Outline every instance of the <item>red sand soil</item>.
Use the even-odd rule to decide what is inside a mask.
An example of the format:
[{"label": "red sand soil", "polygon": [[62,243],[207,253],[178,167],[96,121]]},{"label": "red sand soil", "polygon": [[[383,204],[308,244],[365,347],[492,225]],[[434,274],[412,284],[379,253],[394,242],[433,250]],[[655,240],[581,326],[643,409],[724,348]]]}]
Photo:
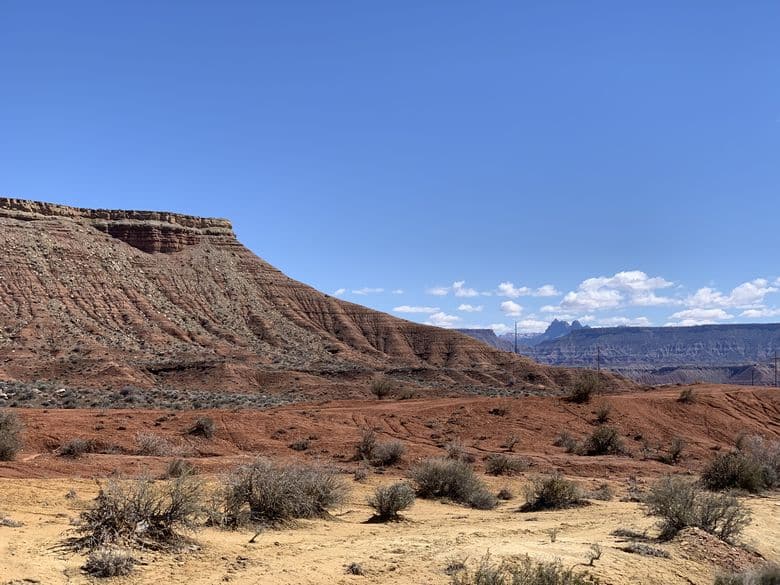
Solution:
[{"label": "red sand soil", "polygon": [[[0,463],[0,477],[99,477],[118,472],[126,475],[159,474],[176,454],[166,457],[137,456],[136,435],[153,433],[167,439],[181,456],[186,457],[203,472],[217,472],[259,455],[314,460],[349,468],[358,464],[352,460],[356,442],[363,428],[375,428],[380,441],[399,440],[407,446],[401,469],[424,457],[444,455],[447,443],[458,442],[475,457],[478,467],[489,453],[506,452],[505,444],[512,436],[518,440],[513,453],[531,460],[536,471],[564,470],[567,474],[606,479],[696,470],[718,450],[729,448],[741,432],[780,438],[780,391],[770,388],[694,385],[695,403],[678,402],[681,387],[597,397],[589,404],[577,405],[556,397],[489,398],[483,397],[433,398],[408,400],[336,401],[301,404],[265,410],[160,411],[156,410],[63,410],[15,409],[25,424],[25,448],[15,462]],[[552,444],[564,429],[579,439],[595,429],[595,411],[604,402],[611,406],[608,423],[618,428],[628,450],[628,455],[591,457],[568,454]],[[90,453],[74,460],[56,455],[57,447],[76,437],[92,439],[110,454]],[[673,467],[645,457],[648,449],[663,451],[676,436],[686,443],[682,461]],[[216,434],[211,440],[187,434],[195,418],[209,416],[216,422]],[[300,438],[309,440],[309,449],[300,453],[289,446]]]}]

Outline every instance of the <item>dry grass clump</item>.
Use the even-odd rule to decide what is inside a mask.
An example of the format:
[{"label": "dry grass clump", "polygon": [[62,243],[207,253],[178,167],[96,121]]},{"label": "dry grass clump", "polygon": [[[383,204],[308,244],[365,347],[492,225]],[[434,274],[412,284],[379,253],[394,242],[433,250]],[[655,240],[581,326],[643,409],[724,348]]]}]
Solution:
[{"label": "dry grass clump", "polygon": [[367,428],[361,432],[361,436],[355,448],[355,460],[362,461],[366,461],[375,466],[388,466],[398,463],[402,458],[405,452],[405,445],[400,441],[379,442],[376,433],[373,429]]},{"label": "dry grass clump", "polygon": [[181,532],[194,529],[201,509],[202,492],[201,483],[190,475],[185,475],[172,481],[156,482],[146,479],[124,482],[113,480],[101,489],[92,506],[81,514],[80,523],[75,530],[78,535],[69,541],[69,546],[77,550],[89,549],[93,550],[114,544],[156,549],[174,548],[185,540]]},{"label": "dry grass clump", "polygon": [[688,387],[682,390],[678,396],[677,401],[684,404],[694,404],[697,400],[697,395],[694,388]]},{"label": "dry grass clump", "polygon": [[426,499],[447,498],[458,503],[468,505],[477,509],[493,509],[498,503],[496,497],[488,491],[486,486],[476,475],[472,467],[463,461],[441,458],[428,458],[411,469],[410,476],[415,483],[417,496]]},{"label": "dry grass clump", "polygon": [[320,466],[299,464],[281,465],[265,459],[259,459],[252,464],[240,467],[227,477],[220,499],[221,517],[217,523],[223,526],[234,528],[246,525],[277,525],[293,519],[327,517],[329,508],[342,504],[350,490],[334,471]]},{"label": "dry grass clump", "polygon": [[776,585],[780,584],[780,566],[773,564],[769,564],[746,572],[735,574],[717,575],[714,581],[714,585]]},{"label": "dry grass clump", "polygon": [[386,378],[377,378],[372,381],[370,388],[371,393],[379,400],[389,395],[393,390],[393,384],[390,379]]},{"label": "dry grass clump", "polygon": [[563,509],[583,505],[584,502],[581,491],[577,484],[565,478],[559,474],[543,476],[534,478],[525,486],[524,491],[526,503],[521,507],[521,511],[534,511]]},{"label": "dry grass clump", "polygon": [[85,454],[95,452],[96,448],[95,442],[93,440],[80,438],[73,438],[64,443],[58,448],[57,453],[59,456],[73,459],[78,458]]},{"label": "dry grass clump", "polygon": [[381,486],[377,487],[373,495],[369,498],[368,503],[376,512],[371,521],[383,522],[396,521],[400,519],[399,512],[407,509],[412,506],[415,500],[415,494],[413,489],[407,484],[403,482],[399,482],[386,486]]},{"label": "dry grass clump", "polygon": [[18,417],[15,413],[8,411],[0,411],[0,461],[13,461],[20,450],[22,449],[22,424]]},{"label": "dry grass clump", "polygon": [[195,436],[200,436],[207,439],[212,439],[216,432],[216,423],[211,417],[199,417],[188,430],[188,434]]},{"label": "dry grass clump", "polygon": [[197,474],[197,471],[191,463],[184,459],[178,458],[170,461],[166,468],[164,475],[165,478],[177,478],[189,475],[193,475]]},{"label": "dry grass clump", "polygon": [[563,447],[567,453],[576,453],[579,451],[580,447],[579,443],[575,437],[571,435],[568,431],[562,431],[556,438],[553,444],[554,446]]},{"label": "dry grass clump", "polygon": [[135,436],[135,440],[137,447],[137,454],[143,456],[158,456],[163,457],[176,455],[178,451],[177,447],[161,436],[151,433],[139,433]]},{"label": "dry grass clump", "polygon": [[586,572],[576,573],[573,569],[564,567],[560,561],[544,562],[535,561],[526,556],[513,561],[494,562],[488,553],[479,561],[474,569],[470,570],[466,567],[454,573],[451,577],[451,585],[591,585],[600,583],[595,577]]},{"label": "dry grass clump", "polygon": [[132,573],[136,561],[128,552],[117,549],[105,548],[101,548],[90,553],[83,568],[86,573],[94,577],[106,578],[122,576],[126,576]]},{"label": "dry grass clump", "polygon": [[511,457],[502,453],[489,455],[485,460],[485,470],[488,474],[497,476],[502,475],[513,475],[527,470],[531,465],[529,461],[525,459],[516,457]]},{"label": "dry grass clump", "polygon": [[697,482],[677,476],[663,478],[651,487],[645,498],[645,504],[649,514],[661,517],[659,537],[663,540],[669,540],[685,527],[697,527],[727,542],[732,542],[750,522],[750,511],[732,495],[707,492]]}]

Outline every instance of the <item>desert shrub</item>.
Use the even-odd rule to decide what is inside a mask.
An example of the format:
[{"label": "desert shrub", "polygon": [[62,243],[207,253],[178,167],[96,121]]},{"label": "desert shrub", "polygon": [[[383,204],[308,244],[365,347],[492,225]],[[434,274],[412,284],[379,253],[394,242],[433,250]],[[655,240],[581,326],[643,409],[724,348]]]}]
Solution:
[{"label": "desert shrub", "polygon": [[466,568],[454,573],[451,578],[451,585],[589,585],[598,584],[598,580],[587,572],[577,573],[570,569],[564,568],[560,561],[544,562],[535,561],[526,556],[514,561],[493,562],[488,553],[477,564],[473,571]]},{"label": "desert shrub", "polygon": [[619,454],[623,452],[623,444],[618,431],[615,427],[609,426],[599,426],[593,432],[585,441],[583,448],[584,455],[604,455]]},{"label": "desert shrub", "polygon": [[370,462],[374,465],[379,466],[387,466],[395,464],[399,462],[405,452],[405,445],[400,441],[392,441],[384,443],[378,443],[375,448]]},{"label": "desert shrub", "polygon": [[770,440],[758,435],[742,435],[739,440],[738,445],[739,452],[750,458],[760,466],[763,482],[766,488],[773,488],[780,485],[780,441],[776,440]]},{"label": "desert shrub", "polygon": [[378,399],[380,400],[391,393],[393,389],[393,385],[391,381],[387,378],[377,378],[372,381],[370,388],[371,393]]},{"label": "desert shrub", "polygon": [[555,440],[553,444],[554,446],[563,447],[567,453],[577,453],[580,448],[578,441],[567,431],[562,431]]},{"label": "desert shrub", "polygon": [[596,373],[589,370],[581,372],[574,384],[567,398],[570,401],[579,404],[587,403],[591,400],[592,396],[600,390],[600,380]]},{"label": "desert shrub", "polygon": [[361,576],[365,574],[364,570],[361,564],[356,562],[353,562],[347,565],[345,569],[346,573],[352,575]]},{"label": "desert shrub", "polygon": [[752,493],[759,493],[766,487],[762,465],[752,457],[740,451],[717,454],[704,468],[701,475],[702,484],[710,490],[742,489]]},{"label": "desert shrub", "polygon": [[454,441],[449,443],[445,446],[445,450],[447,454],[447,458],[455,460],[465,460],[466,454],[465,449],[461,443],[457,441]]},{"label": "desert shrub", "polygon": [[235,528],[247,524],[272,525],[295,519],[304,518],[326,517],[329,509],[342,503],[348,492],[346,484],[339,479],[335,472],[324,467],[298,464],[280,465],[265,459],[260,459],[251,464],[240,467],[227,477],[224,489],[224,519],[220,524]]},{"label": "desert shrub", "polygon": [[596,424],[604,424],[608,422],[611,411],[611,406],[609,402],[603,402],[599,404],[596,410]]},{"label": "desert shrub", "polygon": [[515,448],[520,442],[520,438],[516,435],[513,434],[508,437],[507,438],[502,445],[502,448],[506,449],[509,452],[513,452]]},{"label": "desert shrub", "polygon": [[429,458],[412,468],[410,475],[416,486],[416,494],[422,498],[447,498],[459,503],[469,505],[478,509],[491,509],[497,505],[497,500],[487,489],[485,485],[476,475],[471,467],[467,463],[457,460],[438,458]]},{"label": "desert shrub", "polygon": [[565,478],[559,474],[533,478],[524,488],[526,503],[520,510],[525,511],[531,511],[548,510],[568,508],[581,505],[583,501],[581,491],[577,484]]},{"label": "desert shrub", "polygon": [[684,404],[691,404],[696,402],[697,396],[694,388],[688,387],[682,390],[678,396],[677,401]]},{"label": "desert shrub", "polygon": [[132,573],[136,560],[128,553],[122,550],[106,548],[101,548],[90,553],[83,568],[86,573],[94,577],[105,578],[121,576],[126,576]]},{"label": "desert shrub", "polygon": [[515,457],[511,457],[504,454],[490,454],[485,461],[485,472],[491,475],[510,475],[524,471],[530,467],[530,463],[525,459]]},{"label": "desert shrub", "polygon": [[672,440],[666,452],[660,455],[658,459],[662,462],[671,465],[678,463],[681,459],[684,448],[684,442],[678,437],[672,438]]},{"label": "desert shrub", "polygon": [[633,554],[644,556],[663,558],[670,559],[670,554],[665,550],[642,543],[634,542],[620,548],[622,551]]},{"label": "desert shrub", "polygon": [[123,483],[112,481],[102,488],[92,506],[81,514],[80,523],[76,530],[78,536],[70,540],[70,545],[77,550],[96,549],[114,544],[160,549],[173,547],[181,543],[184,538],[179,532],[193,528],[201,507],[202,492],[200,482],[190,475],[185,475],[174,480],[156,483],[147,479]]},{"label": "desert shrub", "polygon": [[197,472],[193,465],[185,459],[177,458],[171,461],[170,461],[166,468],[164,476],[167,478],[178,478],[187,475],[195,475]]},{"label": "desert shrub", "polygon": [[310,442],[307,438],[304,438],[293,441],[289,446],[292,450],[299,451],[307,451],[310,447]]},{"label": "desert shrub", "polygon": [[95,448],[94,441],[81,438],[74,438],[64,443],[58,448],[57,453],[60,456],[70,458],[78,458],[87,453],[94,452]]},{"label": "desert shrub", "polygon": [[196,436],[200,436],[209,439],[213,437],[216,431],[216,425],[214,420],[209,417],[199,417],[188,430],[188,434]]},{"label": "desert shrub", "polygon": [[18,417],[15,413],[8,411],[0,411],[0,461],[12,461],[16,456],[22,447],[22,425]]},{"label": "desert shrub", "polygon": [[736,574],[718,575],[714,581],[714,585],[780,585],[780,566],[774,564],[770,564],[750,570],[746,572]]},{"label": "desert shrub", "polygon": [[369,474],[370,470],[364,466],[360,466],[355,469],[353,476],[355,481],[361,482],[366,480]]},{"label": "desert shrub", "polygon": [[506,487],[502,487],[495,496],[500,500],[504,500],[505,501],[513,499],[514,495],[510,488]]},{"label": "desert shrub", "polygon": [[361,434],[355,449],[355,460],[360,461],[362,460],[367,461],[371,459],[378,443],[376,432],[370,428],[363,428]]},{"label": "desert shrub", "polygon": [[603,483],[594,490],[590,491],[587,495],[588,498],[603,501],[611,501],[614,496],[613,491],[607,483]]},{"label": "desert shrub", "polygon": [[175,454],[178,449],[163,437],[152,433],[138,433],[135,438],[138,455],[147,456],[171,456]]},{"label": "desert shrub", "polygon": [[697,527],[727,542],[731,542],[750,523],[750,513],[734,496],[707,492],[696,482],[679,477],[667,477],[653,485],[646,496],[645,503],[648,513],[662,517],[659,525],[661,540],[671,539],[681,530],[687,527]]},{"label": "desert shrub", "polygon": [[373,495],[369,498],[368,503],[375,511],[374,520],[382,522],[393,521],[399,519],[399,512],[407,509],[412,506],[415,500],[414,490],[407,484],[403,482],[399,482],[386,486],[381,486],[377,487]]}]

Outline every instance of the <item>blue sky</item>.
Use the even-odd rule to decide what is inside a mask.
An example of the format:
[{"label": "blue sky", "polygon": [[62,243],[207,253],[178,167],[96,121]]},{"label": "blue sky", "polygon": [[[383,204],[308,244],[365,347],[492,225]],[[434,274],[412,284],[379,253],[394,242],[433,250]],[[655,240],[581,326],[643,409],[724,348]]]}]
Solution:
[{"label": "blue sky", "polygon": [[0,0],[0,194],[93,207],[160,209],[231,218],[242,242],[287,273],[332,294],[413,319],[451,326],[541,327],[553,317],[583,318],[589,324],[780,321],[780,223],[780,6],[775,2],[344,2],[31,2]]}]

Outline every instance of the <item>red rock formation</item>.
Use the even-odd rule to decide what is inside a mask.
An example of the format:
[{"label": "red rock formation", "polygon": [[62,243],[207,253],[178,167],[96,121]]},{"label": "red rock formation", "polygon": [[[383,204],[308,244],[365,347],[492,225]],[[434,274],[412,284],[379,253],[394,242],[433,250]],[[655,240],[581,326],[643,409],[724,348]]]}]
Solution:
[{"label": "red rock formation", "polygon": [[[141,386],[164,385],[222,389],[296,389],[313,392],[318,388],[350,389],[382,370],[407,383],[448,388],[468,386],[502,388],[556,389],[573,377],[570,369],[543,367],[529,360],[499,351],[459,333],[413,323],[331,297],[289,278],[237,242],[229,222],[170,213],[81,209],[15,199],[0,199],[0,373],[24,381],[47,379],[88,386],[135,384]],[[611,385],[626,384],[623,380],[607,377]]]}]

